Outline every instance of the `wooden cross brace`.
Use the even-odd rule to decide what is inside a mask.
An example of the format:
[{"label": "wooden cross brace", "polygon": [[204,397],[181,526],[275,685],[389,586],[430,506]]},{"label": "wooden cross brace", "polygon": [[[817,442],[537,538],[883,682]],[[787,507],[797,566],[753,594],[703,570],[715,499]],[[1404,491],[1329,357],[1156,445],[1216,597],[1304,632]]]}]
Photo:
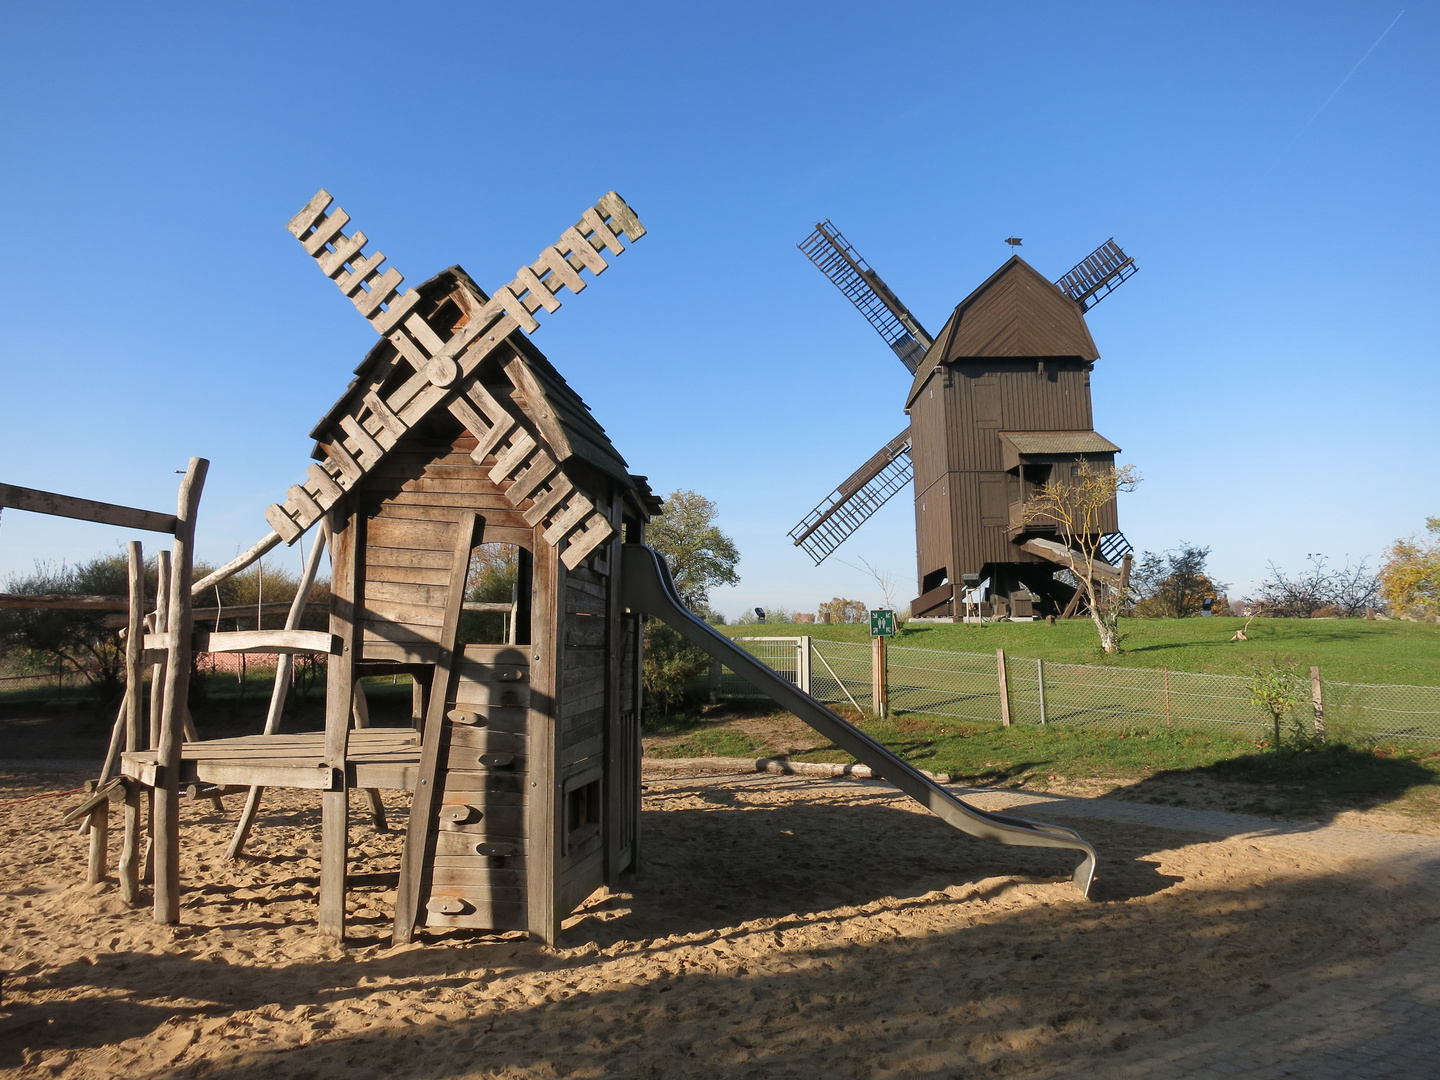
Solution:
[{"label": "wooden cross brace", "polygon": [[[266,509],[267,520],[286,543],[291,543],[340,500],[412,428],[441,403],[472,432],[479,444],[471,455],[478,463],[496,455],[489,475],[518,509],[532,499],[526,516],[533,526],[544,522],[547,542],[562,546],[561,558],[571,570],[614,532],[608,517],[571,481],[542,443],[569,453],[563,432],[540,431],[538,440],[526,415],[485,388],[479,377],[480,366],[513,332],[538,330],[537,310],[557,311],[561,289],[579,292],[587,285],[580,272],[601,273],[608,265],[601,252],[623,253],[622,235],[634,242],[647,231],[629,207],[613,190],[584,212],[580,220],[453,332],[443,336],[415,309],[420,297],[413,288],[400,292],[403,278],[392,266],[382,271],[384,253],[362,254],[369,239],[360,231],[344,235],[350,217],[322,189],[287,226],[325,273],[395,348],[395,358],[368,374],[366,387],[318,440],[327,460],[308,467],[306,482],[290,487],[285,500]],[[528,371],[518,358],[505,366],[505,375],[520,394],[534,393]],[[382,390],[402,362],[411,373],[387,394]]]}]

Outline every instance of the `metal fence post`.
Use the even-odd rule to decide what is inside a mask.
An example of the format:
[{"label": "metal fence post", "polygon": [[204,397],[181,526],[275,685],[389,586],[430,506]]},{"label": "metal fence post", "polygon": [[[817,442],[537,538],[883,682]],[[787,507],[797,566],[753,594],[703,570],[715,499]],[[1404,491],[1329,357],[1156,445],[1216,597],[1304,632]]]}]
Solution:
[{"label": "metal fence post", "polygon": [[887,710],[886,661],[886,638],[878,636],[872,639],[872,708],[877,718],[884,718]]},{"label": "metal fence post", "polygon": [[1043,658],[1037,658],[1037,675],[1039,694],[1039,721],[1041,725],[1047,724],[1047,715],[1045,681],[1045,670]]},{"label": "metal fence post", "polygon": [[797,682],[799,688],[803,693],[811,694],[812,636],[803,636],[798,639],[797,656]]},{"label": "metal fence post", "polygon": [[996,650],[1000,704],[1002,725],[1007,728],[1011,726],[1011,716],[1009,690],[1005,653],[1002,647]]},{"label": "metal fence post", "polygon": [[1310,673],[1314,729],[1319,740],[1324,742],[1326,738],[1322,684],[1319,666],[1311,666]]},{"label": "metal fence post", "polygon": [[709,671],[708,683],[710,704],[718,703],[722,682],[722,663],[718,660],[712,660]]}]

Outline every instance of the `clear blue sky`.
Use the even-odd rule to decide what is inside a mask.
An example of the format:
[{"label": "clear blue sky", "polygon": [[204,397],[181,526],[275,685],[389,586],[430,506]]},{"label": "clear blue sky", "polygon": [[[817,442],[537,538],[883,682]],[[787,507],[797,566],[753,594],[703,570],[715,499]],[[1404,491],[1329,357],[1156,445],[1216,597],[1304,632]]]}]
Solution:
[{"label": "clear blue sky", "polygon": [[[1355,66],[1402,10],[1400,2],[1351,3],[1181,4],[274,5],[9,5],[0,49],[5,167],[0,172],[0,301],[4,315],[0,480],[156,509],[173,506],[176,471],[195,453],[213,461],[201,513],[200,555],[222,561],[266,532],[262,509],[304,474],[312,425],[340,393],[374,335],[283,228],[316,188],[327,187],[412,284],[458,261],[486,288],[505,282],[606,189],[620,190],[652,231],[533,336],[592,408],[632,467],[662,491],[689,486],[715,499],[742,553],[742,585],[714,596],[721,611],[778,603],[808,611],[835,594],[879,602],[865,575],[833,562],[815,570],[784,534],[805,511],[901,426],[906,373],[860,317],[794,248],[819,218],[831,217],[929,328],[1006,257],[1005,236],[1023,236],[1025,258],[1053,278],[1113,234],[1142,270],[1088,317],[1102,356],[1093,379],[1096,425],[1146,477],[1121,508],[1122,528],[1140,548],[1208,543],[1217,575],[1243,592],[1272,560],[1296,570],[1308,553],[1370,558],[1437,512],[1436,333],[1440,17],[1413,3],[1360,67]],[[0,529],[0,575],[116,549],[117,532],[7,511]],[[914,588],[913,509],[907,492],[839,551],[892,571],[906,600]]]}]

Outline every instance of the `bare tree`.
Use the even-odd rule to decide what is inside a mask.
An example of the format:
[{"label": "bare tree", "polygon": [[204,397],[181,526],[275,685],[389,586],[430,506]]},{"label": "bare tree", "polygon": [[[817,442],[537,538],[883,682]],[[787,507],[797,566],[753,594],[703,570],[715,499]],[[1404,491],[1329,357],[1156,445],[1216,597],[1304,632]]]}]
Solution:
[{"label": "bare tree", "polygon": [[1082,460],[1071,476],[1061,478],[1043,486],[1037,496],[1026,503],[1023,521],[1054,526],[1062,542],[1081,557],[1072,559],[1070,568],[1075,575],[1098,633],[1102,650],[1108,654],[1119,651],[1118,618],[1128,590],[1105,583],[1098,567],[1108,567],[1099,554],[1110,510],[1119,492],[1132,490],[1141,481],[1133,466],[1097,466]]},{"label": "bare tree", "polygon": [[908,605],[902,613],[897,602],[899,584],[896,575],[873,565],[861,556],[862,567],[857,567],[843,560],[839,560],[842,564],[864,572],[874,581],[877,589],[881,593],[883,607],[895,611],[898,619],[904,621],[909,615]]},{"label": "bare tree", "polygon": [[1334,614],[1354,616],[1375,605],[1380,595],[1380,582],[1364,560],[1352,567],[1348,560],[1342,569],[1330,569],[1324,554],[1308,555],[1309,568],[1295,575],[1288,575],[1272,562],[1268,566],[1269,574],[1260,584],[1257,595],[1249,600],[1263,613],[1277,617],[1310,618],[1325,609],[1333,609]]}]

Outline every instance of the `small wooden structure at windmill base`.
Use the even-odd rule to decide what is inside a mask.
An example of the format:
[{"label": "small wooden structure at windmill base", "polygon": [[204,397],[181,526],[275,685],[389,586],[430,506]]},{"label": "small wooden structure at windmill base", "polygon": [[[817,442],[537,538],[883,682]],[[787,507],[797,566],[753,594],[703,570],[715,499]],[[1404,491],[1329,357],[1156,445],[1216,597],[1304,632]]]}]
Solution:
[{"label": "small wooden structure at windmill base", "polygon": [[[526,336],[564,287],[576,292],[646,230],[620,197],[611,191],[507,285],[488,296],[457,266],[402,292],[400,275],[363,251],[367,240],[322,190],[290,224],[290,231],[381,335],[340,399],[315,428],[314,458],[305,479],[265,513],[273,530],[245,553],[202,581],[192,581],[193,537],[205,462],[192,461],[175,518],[17,488],[0,488],[0,504],[170,531],[177,537],[158,600],[144,596],[139,543],[132,545],[126,695],[108,765],[94,794],[70,814],[91,822],[93,878],[104,874],[109,799],[125,806],[119,873],[123,896],[138,903],[144,833],[153,839],[155,919],[179,921],[181,792],[247,793],[230,852],[239,853],[268,786],[313,790],[323,808],[319,922],[324,933],[344,936],[350,789],[367,790],[376,827],[387,827],[378,793],[386,788],[412,793],[395,903],[394,938],[403,942],[425,926],[519,930],[553,943],[563,918],[590,894],[638,867],[640,839],[640,619],[659,617],[956,828],[1001,843],[1064,849],[1082,854],[1073,880],[1088,893],[1095,851],[1072,830],[988,813],[969,806],[692,615],[680,600],[659,557],[643,544],[646,522],[662,508],[643,477],[632,474],[584,403]],[[196,650],[283,653],[265,731],[240,738],[204,740],[188,728],[184,705],[191,657]],[[193,597],[313,528],[316,535],[286,631],[196,632]],[[473,551],[489,542],[518,548],[519,580],[511,629],[504,643],[467,643],[459,636]],[[286,656],[307,651],[326,655],[325,730],[279,734]],[[414,727],[369,727],[361,678],[404,671],[419,687]],[[323,548],[332,560],[329,631],[296,630]]]}]

